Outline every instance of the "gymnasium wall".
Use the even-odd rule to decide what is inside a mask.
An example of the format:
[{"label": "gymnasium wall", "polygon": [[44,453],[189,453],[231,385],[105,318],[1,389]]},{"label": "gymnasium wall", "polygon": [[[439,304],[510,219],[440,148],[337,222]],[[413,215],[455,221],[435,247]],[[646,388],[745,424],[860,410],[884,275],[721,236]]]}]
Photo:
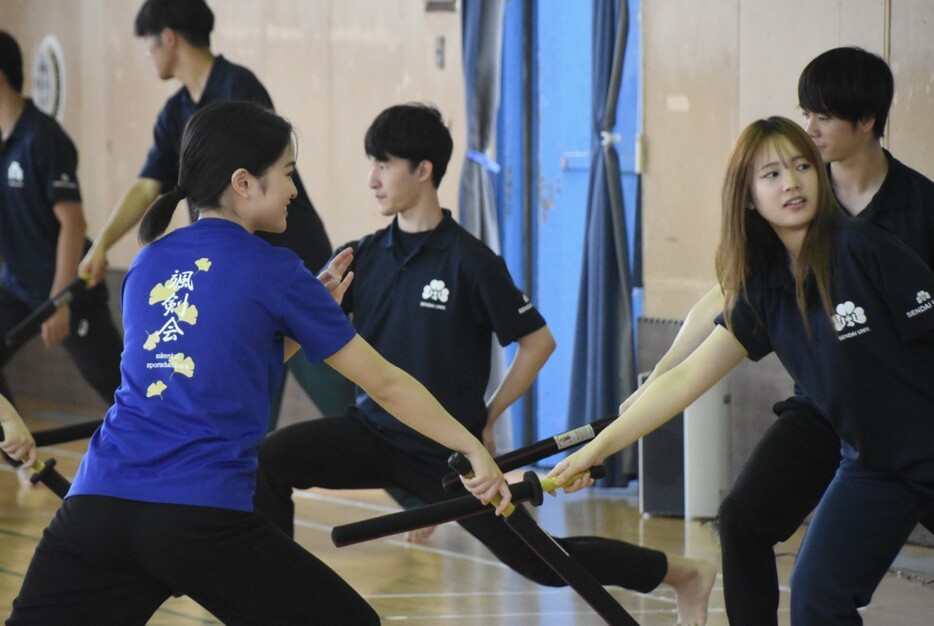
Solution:
[{"label": "gymnasium wall", "polygon": [[[290,119],[299,133],[298,168],[335,246],[384,226],[386,220],[378,215],[367,185],[368,163],[362,147],[365,130],[379,111],[392,104],[416,100],[433,102],[442,111],[455,137],[455,153],[440,195],[445,206],[456,207],[457,184],[465,148],[460,12],[426,11],[424,0],[208,0],[216,16],[211,49],[254,71],[270,93],[278,111]],[[142,40],[133,36],[133,22],[142,0],[1,0],[0,25],[19,39],[25,56],[27,96],[34,50],[47,33],[58,37],[65,55],[67,88],[64,125],[80,151],[79,171],[91,237],[96,235],[113,206],[138,173],[150,144],[153,123],[165,99],[181,86],[178,81],[159,81]],[[114,248],[110,259],[112,267],[125,270],[139,247],[130,234]],[[435,49],[443,38],[444,58],[439,68]]]},{"label": "gymnasium wall", "polygon": [[[928,0],[669,0],[643,0],[644,130],[643,220],[645,316],[656,319],[681,320],[693,302],[714,282],[713,257],[719,222],[719,188],[732,139],[747,122],[774,113],[796,118],[796,83],[801,68],[819,52],[838,45],[857,44],[888,57],[896,76],[896,98],[885,143],[900,159],[934,178],[934,4]],[[424,0],[209,0],[217,19],[212,49],[257,72],[280,110],[299,130],[299,169],[335,245],[383,226],[366,185],[367,163],[362,148],[362,133],[379,110],[399,101],[428,100],[440,106],[455,135],[455,155],[441,192],[443,204],[455,208],[457,181],[462,163],[464,121],[459,12],[426,12]],[[66,127],[81,151],[80,171],[90,232],[93,236],[142,164],[157,110],[179,83],[158,81],[141,41],[132,35],[132,23],[140,2],[132,0],[0,0],[0,27],[11,31],[23,44],[28,76],[34,49],[46,34],[55,34],[64,49],[66,68]],[[791,386],[778,364],[742,365],[733,382],[734,474],[771,418],[770,403]],[[11,385],[45,401],[96,403],[60,347],[48,353],[35,341],[6,368]],[[126,237],[111,254],[113,287],[138,248],[133,236]],[[443,39],[445,56],[439,65],[435,49]]]},{"label": "gymnasium wall", "polygon": [[682,319],[692,305],[715,281],[713,258],[719,227],[719,194],[729,149],[741,129],[755,119],[777,114],[800,120],[796,91],[798,75],[810,59],[825,50],[842,45],[858,45],[888,58],[896,80],[896,94],[885,143],[898,159],[934,178],[934,4],[926,0],[788,0],[778,3],[761,0],[721,0],[689,1],[643,0],[645,169],[642,184],[643,195],[645,314],[650,317]]},{"label": "gymnasium wall", "polygon": [[[934,177],[934,4],[926,0],[788,0],[779,5],[762,0],[644,1],[641,23],[644,33],[644,174],[643,178],[645,314],[651,317],[680,319],[714,280],[712,256],[717,239],[719,188],[729,148],[740,128],[757,117],[778,113],[797,118],[795,87],[798,74],[809,59],[825,49],[843,44],[858,44],[889,57],[896,76],[897,91],[886,144],[901,160]],[[335,244],[351,239],[385,223],[375,212],[365,180],[367,169],[361,137],[375,114],[390,103],[423,99],[436,103],[450,122],[456,143],[450,175],[441,190],[445,205],[456,206],[456,181],[462,162],[464,122],[459,13],[425,11],[421,0],[213,0],[216,22],[213,49],[257,72],[279,108],[299,129],[299,168]],[[56,35],[64,48],[67,74],[65,127],[78,144],[89,231],[94,235],[142,163],[157,110],[179,83],[158,81],[141,41],[132,35],[132,23],[139,3],[129,0],[2,0],[0,23],[22,41],[29,71],[32,50],[47,33]],[[111,260],[114,268],[125,268],[138,247],[131,236],[117,245]],[[435,50],[439,37],[445,44],[443,67],[437,68]]]}]

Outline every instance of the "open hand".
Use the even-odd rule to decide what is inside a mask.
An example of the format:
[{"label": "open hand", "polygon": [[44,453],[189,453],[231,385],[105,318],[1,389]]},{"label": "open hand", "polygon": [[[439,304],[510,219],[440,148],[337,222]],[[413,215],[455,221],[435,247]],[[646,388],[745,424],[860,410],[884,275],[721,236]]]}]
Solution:
[{"label": "open hand", "polygon": [[334,298],[338,304],[340,304],[346,291],[353,279],[353,272],[346,273],[353,260],[353,249],[348,247],[343,250],[332,258],[327,267],[319,273],[317,277]]}]

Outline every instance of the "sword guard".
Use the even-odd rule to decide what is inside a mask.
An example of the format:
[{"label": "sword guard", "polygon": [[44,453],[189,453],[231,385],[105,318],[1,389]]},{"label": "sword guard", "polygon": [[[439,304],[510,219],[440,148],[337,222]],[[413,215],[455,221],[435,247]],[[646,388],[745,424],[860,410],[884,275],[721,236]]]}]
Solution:
[{"label": "sword guard", "polygon": [[44,480],[54,469],[56,465],[56,461],[53,457],[44,462],[38,461],[33,465],[33,472],[29,478],[30,482],[35,485]]},{"label": "sword guard", "polygon": [[543,495],[544,493],[541,481],[537,474],[533,471],[526,471],[523,476],[523,482],[528,485],[531,491],[531,496],[528,502],[534,506],[537,507],[542,505],[544,500]]}]

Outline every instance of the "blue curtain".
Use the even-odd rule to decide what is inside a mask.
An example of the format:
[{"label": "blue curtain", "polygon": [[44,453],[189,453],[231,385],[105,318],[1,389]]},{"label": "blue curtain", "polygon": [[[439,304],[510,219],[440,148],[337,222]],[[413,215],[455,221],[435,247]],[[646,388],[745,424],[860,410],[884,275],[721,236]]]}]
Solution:
[{"label": "blue curtain", "polygon": [[[585,245],[576,328],[569,412],[569,429],[616,413],[620,402],[635,388],[635,368],[629,255],[618,154],[614,145],[614,130],[629,22],[626,0],[594,0],[592,76],[593,130],[592,159],[588,194]],[[607,460],[607,479],[601,483],[606,486],[625,485],[626,477],[633,465],[630,450]]]},{"label": "blue curtain", "polygon": [[467,148],[459,190],[460,222],[465,228],[484,242],[496,253],[500,253],[500,236],[492,175],[499,172],[499,166],[486,155],[493,136],[500,97],[500,83],[505,0],[464,0],[462,17],[463,67],[465,80]]},{"label": "blue curtain", "polygon": [[[500,254],[500,229],[492,176],[499,172],[499,166],[486,154],[492,140],[500,99],[500,86],[505,0],[464,0],[462,15],[463,67],[465,80],[467,148],[459,189],[459,223],[482,241],[496,253]],[[487,396],[497,388],[505,372],[505,354],[494,337],[492,344],[491,376]],[[508,409],[498,420],[495,431],[498,452],[505,452],[513,448],[512,421]]]}]

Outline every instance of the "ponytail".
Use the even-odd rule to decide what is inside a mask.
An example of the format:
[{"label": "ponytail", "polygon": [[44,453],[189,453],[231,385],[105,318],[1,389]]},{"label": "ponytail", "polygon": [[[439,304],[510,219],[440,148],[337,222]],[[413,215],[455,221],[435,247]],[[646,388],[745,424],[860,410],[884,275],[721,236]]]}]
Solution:
[{"label": "ponytail", "polygon": [[168,227],[178,203],[187,197],[185,190],[179,186],[160,196],[150,205],[140,223],[138,236],[141,244],[145,245],[150,243],[163,234]]},{"label": "ponytail", "polygon": [[195,221],[203,210],[215,209],[220,206],[222,196],[231,184],[231,175],[239,168],[243,168],[255,176],[262,177],[283,153],[293,139],[291,124],[271,111],[254,103],[238,101],[228,101],[209,104],[193,114],[183,132],[179,157],[179,167],[176,187],[158,198],[148,209],[139,227],[139,241],[144,244],[149,244],[165,232],[179,202],[185,198],[188,202],[191,220]]}]

